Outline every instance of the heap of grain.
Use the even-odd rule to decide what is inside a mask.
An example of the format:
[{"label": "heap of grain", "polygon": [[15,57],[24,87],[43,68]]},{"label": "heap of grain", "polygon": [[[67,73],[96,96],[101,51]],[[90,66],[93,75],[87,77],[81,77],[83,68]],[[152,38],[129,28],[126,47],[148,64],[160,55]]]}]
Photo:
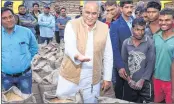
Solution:
[{"label": "heap of grain", "polygon": [[22,93],[20,89],[19,90],[16,86],[12,86],[9,90],[2,92],[2,102],[5,103],[36,103],[35,97],[31,94],[26,94]]}]

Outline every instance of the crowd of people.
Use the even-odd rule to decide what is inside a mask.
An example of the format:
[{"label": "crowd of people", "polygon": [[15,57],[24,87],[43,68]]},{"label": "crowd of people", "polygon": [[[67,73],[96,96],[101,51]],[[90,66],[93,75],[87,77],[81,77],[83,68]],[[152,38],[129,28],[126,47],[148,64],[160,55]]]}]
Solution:
[{"label": "crowd of people", "polygon": [[[101,6],[95,1],[86,1],[84,5],[79,7],[80,15],[77,15],[74,20],[67,16],[66,9],[65,7],[60,8],[59,4],[55,4],[54,13],[50,13],[50,5],[44,5],[43,11],[39,11],[39,3],[33,3],[33,11],[29,14],[25,5],[20,5],[18,8],[19,13],[14,15],[12,8],[14,3],[7,1],[1,9],[2,27],[1,31],[2,35],[2,86],[4,90],[8,90],[11,86],[15,85],[24,93],[32,93],[31,89],[32,81],[31,60],[38,51],[38,44],[47,43],[52,42],[54,35],[58,45],[62,39],[65,43],[65,54],[59,72],[58,86],[56,93],[57,96],[74,96],[79,90],[83,90],[84,103],[97,103],[96,97],[100,96],[100,87],[103,91],[107,91],[113,85],[116,98],[138,103],[148,103],[152,102],[159,103],[174,103],[174,10],[169,8],[165,8],[161,10],[161,6],[160,2],[154,1],[149,1],[146,5],[142,4],[136,6],[135,11],[134,8],[133,1],[129,0],[124,0],[117,4],[115,0],[108,0]],[[104,13],[100,11],[104,9]],[[102,84],[100,83],[102,78]]]}]

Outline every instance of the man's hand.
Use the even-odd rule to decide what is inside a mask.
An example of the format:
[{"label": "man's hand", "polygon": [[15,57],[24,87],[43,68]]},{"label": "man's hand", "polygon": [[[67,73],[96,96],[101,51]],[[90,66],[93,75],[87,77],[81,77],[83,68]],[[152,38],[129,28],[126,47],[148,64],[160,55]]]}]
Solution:
[{"label": "man's hand", "polygon": [[135,88],[135,90],[141,90],[144,84],[144,79],[140,79],[137,83],[136,81]]},{"label": "man's hand", "polygon": [[105,81],[104,79],[102,86],[102,90],[104,91],[108,90],[111,86],[112,82],[111,84],[111,81]]},{"label": "man's hand", "polygon": [[74,60],[79,60],[81,62],[87,62],[91,61],[91,59],[81,54],[77,54],[74,58],[76,59]]},{"label": "man's hand", "polygon": [[124,79],[127,80],[127,74],[125,69],[123,68],[122,67],[119,71],[119,76]]},{"label": "man's hand", "polygon": [[131,79],[131,81],[130,79],[128,83],[131,88],[135,90],[135,88],[136,82]]}]

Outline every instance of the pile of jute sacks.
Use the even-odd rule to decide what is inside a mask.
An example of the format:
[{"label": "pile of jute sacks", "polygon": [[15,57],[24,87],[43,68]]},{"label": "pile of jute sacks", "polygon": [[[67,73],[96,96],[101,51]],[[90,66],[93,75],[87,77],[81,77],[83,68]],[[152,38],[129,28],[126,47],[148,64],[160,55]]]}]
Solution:
[{"label": "pile of jute sacks", "polygon": [[[39,44],[39,49],[38,54],[35,55],[33,59],[31,64],[32,74],[32,94],[24,94],[16,87],[14,87],[14,86],[7,91],[4,91],[2,94],[2,102],[5,103],[42,103],[83,103],[83,91],[81,90],[78,91],[75,96],[56,96],[56,90],[58,86],[59,70],[61,63],[63,59],[64,53],[64,43],[62,42],[59,44],[53,41],[54,42],[52,42],[48,44]],[[115,98],[115,94],[112,86],[109,90],[105,91],[102,91],[101,89],[101,95],[100,97],[96,97],[97,100],[98,98],[99,103],[128,103],[130,102],[123,101]]]}]

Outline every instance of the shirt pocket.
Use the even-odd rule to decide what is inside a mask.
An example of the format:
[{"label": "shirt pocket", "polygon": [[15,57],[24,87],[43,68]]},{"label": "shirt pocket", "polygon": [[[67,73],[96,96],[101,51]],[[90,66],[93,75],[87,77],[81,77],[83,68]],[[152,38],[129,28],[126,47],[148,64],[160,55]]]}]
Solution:
[{"label": "shirt pocket", "polygon": [[26,54],[28,45],[26,44],[28,43],[22,42],[20,44],[19,42],[20,48],[20,53],[22,54]]}]

